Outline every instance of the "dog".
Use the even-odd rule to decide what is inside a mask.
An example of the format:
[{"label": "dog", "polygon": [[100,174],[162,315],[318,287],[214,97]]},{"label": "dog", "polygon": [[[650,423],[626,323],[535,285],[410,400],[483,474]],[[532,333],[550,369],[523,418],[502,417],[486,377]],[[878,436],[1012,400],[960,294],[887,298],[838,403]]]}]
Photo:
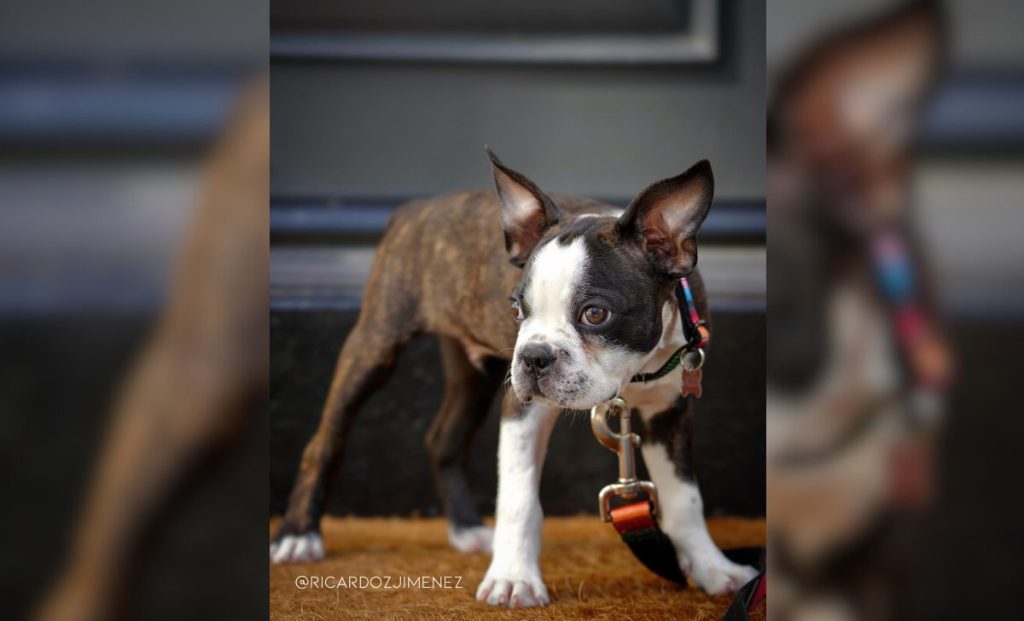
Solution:
[{"label": "dog", "polygon": [[[768,110],[769,249],[768,330],[768,520],[774,590],[770,614],[778,618],[901,618],[893,604],[903,589],[896,577],[906,575],[899,524],[909,508],[923,505],[928,495],[931,453],[941,418],[935,390],[921,390],[922,377],[947,382],[951,369],[924,246],[913,224],[910,198],[913,130],[940,70],[943,45],[942,18],[934,2],[914,2],[825,38],[802,54],[779,81]],[[907,342],[879,281],[878,243],[895,241],[905,251],[901,267],[913,277],[919,319],[912,342]]]},{"label": "dog", "polygon": [[630,384],[633,374],[658,370],[685,341],[674,289],[680,277],[688,277],[701,317],[708,317],[705,291],[698,272],[696,235],[712,203],[714,181],[710,164],[703,160],[679,175],[649,185],[624,210],[582,198],[549,195],[489,152],[497,192],[460,192],[398,207],[381,241],[358,321],[341,350],[319,427],[305,449],[285,516],[269,548],[272,562],[315,561],[325,556],[318,528],[330,477],[337,468],[345,439],[359,407],[385,379],[403,345],[420,333],[439,336],[446,375],[445,401],[429,436],[438,482],[448,514],[453,543],[489,539],[472,505],[458,464],[470,436],[484,414],[509,362],[511,388],[503,398],[499,438],[499,482],[491,564],[475,597],[493,606],[532,607],[550,603],[539,564],[541,518],[539,479],[552,427],[562,410],[584,410],[621,394],[638,418],[644,440],[642,454],[660,495],[660,525],[673,542],[681,568],[710,595],[734,591],[756,575],[755,569],[730,562],[714,544],[705,526],[701,496],[692,471],[692,398],[681,396],[681,375],[673,373],[644,384]]},{"label": "dog", "polygon": [[268,386],[267,315],[267,278],[252,266],[268,264],[266,205],[268,201],[270,149],[269,79],[262,75],[249,80],[239,94],[229,122],[206,155],[189,231],[182,240],[167,304],[121,383],[95,468],[73,524],[68,549],[53,582],[31,617],[36,621],[103,621],[124,616],[135,597],[132,580],[155,563],[144,561],[153,539],[183,514],[180,500],[211,478],[205,464],[236,451],[240,440],[255,423]]}]

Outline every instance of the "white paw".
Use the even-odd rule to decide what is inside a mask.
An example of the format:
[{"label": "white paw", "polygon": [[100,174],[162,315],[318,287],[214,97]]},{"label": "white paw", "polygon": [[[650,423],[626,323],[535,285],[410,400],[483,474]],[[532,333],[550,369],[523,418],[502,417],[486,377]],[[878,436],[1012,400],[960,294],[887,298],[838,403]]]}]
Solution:
[{"label": "white paw", "polygon": [[755,568],[734,563],[719,553],[708,558],[702,559],[694,559],[688,563],[681,563],[684,567],[688,566],[692,578],[704,591],[711,595],[733,593],[755,577],[758,573]]},{"label": "white paw", "polygon": [[550,602],[549,597],[538,567],[530,569],[522,568],[507,568],[498,569],[493,562],[476,594],[477,601],[484,602],[492,606],[506,606],[510,608],[524,608],[540,606],[545,606]]},{"label": "white paw", "polygon": [[491,553],[494,531],[493,527],[487,526],[480,526],[457,528],[449,524],[448,531],[449,542],[452,547],[462,553]]},{"label": "white paw", "polygon": [[299,535],[287,535],[270,545],[270,559],[272,564],[314,562],[323,560],[325,555],[321,536],[317,533],[307,533]]}]

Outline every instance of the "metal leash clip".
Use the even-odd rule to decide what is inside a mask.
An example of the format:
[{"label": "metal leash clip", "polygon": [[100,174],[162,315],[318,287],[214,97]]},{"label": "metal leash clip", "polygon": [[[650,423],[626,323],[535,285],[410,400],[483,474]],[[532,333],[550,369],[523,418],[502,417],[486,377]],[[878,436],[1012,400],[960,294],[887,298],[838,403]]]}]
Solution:
[{"label": "metal leash clip", "polygon": [[[611,500],[614,495],[628,500],[636,498],[641,492],[645,492],[651,505],[651,516],[657,515],[659,506],[656,487],[653,482],[637,480],[635,469],[635,448],[640,445],[642,439],[636,434],[631,432],[630,412],[626,401],[619,396],[592,407],[590,420],[593,433],[600,443],[618,455],[619,477],[617,482],[604,487],[599,494],[600,514],[603,522],[611,522]],[[619,419],[619,433],[613,432],[606,421],[610,412],[615,412]]]}]

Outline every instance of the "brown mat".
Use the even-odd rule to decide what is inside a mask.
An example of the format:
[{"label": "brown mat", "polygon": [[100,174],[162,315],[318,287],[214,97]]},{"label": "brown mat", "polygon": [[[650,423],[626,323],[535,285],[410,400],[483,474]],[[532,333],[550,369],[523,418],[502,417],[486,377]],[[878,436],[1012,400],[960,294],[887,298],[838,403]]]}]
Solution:
[{"label": "brown mat", "polygon": [[[328,518],[322,521],[327,557],[323,563],[270,567],[270,613],[273,620],[391,619],[500,619],[533,620],[590,619],[602,621],[616,619],[685,619],[715,621],[722,617],[732,598],[725,596],[711,598],[691,585],[684,590],[653,575],[634,559],[611,527],[590,516],[544,519],[541,567],[553,602],[546,608],[522,610],[494,609],[475,602],[474,593],[488,566],[488,555],[463,555],[447,547],[445,522],[441,519],[358,518]],[[722,548],[765,544],[765,521],[718,517],[708,522],[713,538]],[[410,577],[449,577],[450,588],[392,588],[358,588],[359,577],[390,577],[392,587]],[[296,579],[331,576],[331,587],[341,578],[355,577],[356,588],[296,587]],[[763,619],[763,608],[754,619]]]}]

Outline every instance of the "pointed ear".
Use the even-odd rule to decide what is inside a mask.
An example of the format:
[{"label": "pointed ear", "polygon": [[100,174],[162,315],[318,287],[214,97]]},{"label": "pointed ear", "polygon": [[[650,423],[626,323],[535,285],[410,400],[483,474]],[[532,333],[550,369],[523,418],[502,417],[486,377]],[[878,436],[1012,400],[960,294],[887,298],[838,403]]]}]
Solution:
[{"label": "pointed ear", "polygon": [[714,189],[714,182],[711,167],[707,160],[702,160],[680,175],[654,183],[637,196],[619,219],[618,225],[624,239],[631,239],[640,245],[656,270],[671,278],[678,278],[689,274],[697,264],[696,234],[707,215],[710,208]]},{"label": "pointed ear", "polygon": [[823,156],[843,144],[870,145],[877,155],[887,156],[908,146],[923,103],[941,69],[946,39],[942,10],[936,0],[920,0],[897,8],[880,17],[833,34],[812,47],[781,80],[769,115],[784,124],[800,144]]},{"label": "pointed ear", "polygon": [[505,166],[490,149],[486,150],[491,161],[498,198],[501,206],[502,224],[506,248],[510,262],[518,267],[523,267],[535,247],[549,228],[558,223],[560,215],[557,206],[531,181],[520,173]]}]

